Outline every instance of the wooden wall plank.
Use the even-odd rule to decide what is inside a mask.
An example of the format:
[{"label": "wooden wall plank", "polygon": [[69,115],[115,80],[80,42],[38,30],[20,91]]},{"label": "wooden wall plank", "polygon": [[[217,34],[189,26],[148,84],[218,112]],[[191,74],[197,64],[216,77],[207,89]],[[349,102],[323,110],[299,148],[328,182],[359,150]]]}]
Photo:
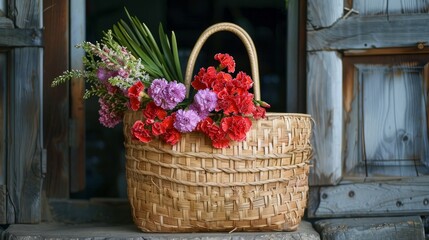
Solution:
[{"label": "wooden wall plank", "polygon": [[[344,132],[344,144],[343,152],[345,177],[378,177],[382,175],[389,176],[407,176],[426,175],[426,172],[420,162],[427,164],[428,149],[423,147],[427,145],[428,140],[426,115],[427,101],[427,91],[422,91],[421,87],[426,88],[428,78],[424,76],[423,66],[427,65],[428,59],[426,54],[413,54],[407,53],[403,55],[399,52],[389,57],[373,55],[346,57],[343,60],[344,77],[343,86]],[[363,76],[372,76],[372,74],[388,74],[366,83],[370,86],[363,87],[362,82],[366,81]],[[359,114],[359,99],[365,99],[360,104],[367,102],[363,109],[373,115]],[[379,125],[366,130],[364,135],[358,135],[359,128],[369,128],[375,124]],[[393,105],[389,108],[384,108],[380,106],[381,101],[386,101]],[[365,158],[375,166],[365,167]],[[373,142],[360,147],[360,142],[364,143],[365,139]],[[389,134],[396,138],[382,140]],[[376,160],[377,156],[384,156],[382,161]],[[371,92],[373,91],[372,96],[362,96]],[[393,146],[387,146],[395,141],[398,142]],[[408,159],[408,161],[401,161],[397,159]],[[376,85],[383,82],[383,87]],[[395,70],[389,67],[395,65]],[[401,99],[400,103],[395,99]],[[404,95],[399,97],[398,93]],[[390,115],[384,117],[380,115]]]},{"label": "wooden wall plank", "polygon": [[319,220],[314,223],[314,227],[320,234],[321,239],[326,240],[339,240],[362,239],[378,239],[401,240],[407,239],[420,240],[425,240],[424,225],[420,216],[402,216],[400,217],[387,217],[365,218],[351,218],[329,219],[325,219]]},{"label": "wooden wall plank", "polygon": [[411,1],[407,0],[392,0],[384,1],[362,0],[353,0],[353,9],[359,12],[360,15],[387,15],[400,14],[423,13],[428,13],[429,4],[429,0],[415,0]]},{"label": "wooden wall plank", "polygon": [[[355,168],[361,163],[360,156],[362,155],[361,150],[359,147],[359,119],[358,88],[359,82],[357,79],[356,67],[354,64],[350,63],[349,58],[343,58],[343,67],[344,71],[343,80],[343,102],[344,134],[343,136],[344,140],[343,154],[344,160],[344,171],[346,175]],[[361,172],[355,170],[353,175],[359,175],[362,177],[366,177],[366,171]]]},{"label": "wooden wall plank", "polygon": [[315,122],[313,139],[314,157],[312,172],[309,179],[310,185],[316,185],[335,184],[340,180],[342,173],[342,158],[341,154],[342,150],[342,97],[342,67],[341,69],[342,61],[341,56],[335,52],[312,52],[308,54],[308,65],[307,80],[308,91],[307,94],[308,113],[311,114]]},{"label": "wooden wall plank", "polygon": [[7,63],[7,52],[0,51],[0,224],[7,224],[6,217],[7,194],[6,187],[6,152],[7,144],[6,139],[7,135],[6,120],[6,113],[7,105],[6,101],[7,97],[7,89],[6,84],[8,75],[7,70],[9,67]]},{"label": "wooden wall plank", "polygon": [[343,184],[335,186],[321,187],[319,194],[320,202],[314,215],[316,217],[338,217],[361,216],[388,216],[404,214],[412,215],[410,214],[424,215],[429,214],[429,177],[417,177],[415,178],[407,178],[399,180],[385,181],[366,183]]},{"label": "wooden wall plank", "polygon": [[1,46],[10,47],[27,47],[25,46],[34,47],[41,47],[43,44],[42,34],[42,30],[40,29],[1,29],[0,27],[0,44]]},{"label": "wooden wall plank", "polygon": [[[428,63],[424,65],[423,72],[423,76],[422,91],[424,102],[421,113],[422,113],[421,118],[423,122],[422,127],[422,135],[423,137],[422,146],[429,146],[429,136],[428,132],[429,126],[429,76],[429,63]],[[427,167],[429,167],[429,148],[427,147],[423,147],[422,150],[422,164]],[[420,173],[423,174],[425,173]]]},{"label": "wooden wall plank", "polygon": [[[85,177],[86,173],[85,168],[85,105],[83,97],[85,87],[85,83],[83,79],[75,79],[71,82],[70,91],[71,102],[70,109],[71,107],[72,130],[73,132],[70,144],[70,170],[71,174],[70,179],[70,188],[71,192],[77,192],[83,190],[85,187]],[[85,40],[85,26],[86,22],[85,15],[85,0],[74,0],[70,2],[70,18],[74,20],[70,22],[70,26],[72,34],[70,36],[70,45],[75,46]],[[85,53],[81,48],[72,48],[70,53],[71,57],[70,63],[71,63],[70,69],[79,69],[83,70],[84,66],[83,65],[82,59]]]},{"label": "wooden wall plank", "polygon": [[27,28],[40,28],[41,20],[43,14],[41,10],[42,8],[42,0],[9,0],[8,3],[9,4],[8,8],[14,11],[8,11],[8,15],[13,21],[16,27],[24,29]]},{"label": "wooden wall plank", "polygon": [[353,16],[339,20],[336,24],[329,28],[322,29],[318,31],[308,31],[307,51],[324,50],[340,50],[380,48],[393,47],[408,47],[413,46],[417,47],[418,42],[426,42],[429,37],[429,31],[427,31],[427,23],[429,20],[429,14],[414,14],[412,15],[396,15],[387,17],[383,16],[368,16],[364,17],[358,16]]},{"label": "wooden wall plank", "polygon": [[7,220],[6,216],[7,210],[6,212],[7,200],[7,196],[6,185],[0,185],[0,224],[7,224]]},{"label": "wooden wall plank", "polygon": [[[40,206],[42,182],[42,175],[41,171],[43,139],[42,136],[42,105],[41,101],[42,97],[42,66],[43,50],[39,47],[22,47],[10,49],[10,56],[11,70],[10,77],[7,85],[7,112],[6,116],[7,128],[7,187],[6,223],[38,223],[41,219],[41,210]],[[24,0],[10,0],[7,7],[14,10],[8,12],[8,17],[13,20],[17,29],[35,29],[41,33],[41,22],[42,8],[41,1],[35,0],[26,1]]]},{"label": "wooden wall plank", "polygon": [[5,17],[0,16],[0,28],[14,28],[14,25],[12,20]]},{"label": "wooden wall plank", "polygon": [[42,49],[38,48],[17,48],[12,51],[12,77],[10,77],[15,80],[10,82],[7,123],[8,135],[7,139],[8,147],[7,159],[8,159],[7,183],[8,193],[8,223],[38,223],[41,219],[41,210],[40,206],[42,182],[41,163],[42,158],[41,97],[41,81],[42,68],[41,64],[42,54]]},{"label": "wooden wall plank", "polygon": [[414,165],[413,160],[420,158],[421,148],[421,115],[422,95],[420,70],[409,66],[405,63],[400,66],[396,65],[394,69],[389,66],[372,65],[368,64],[358,67],[359,83],[360,81],[359,94],[362,100],[361,111],[362,116],[361,120],[362,142],[365,152],[363,157],[369,165]]},{"label": "wooden wall plank", "polygon": [[[312,0],[307,0],[307,19],[308,23],[313,29],[317,29],[331,26],[333,24],[340,18],[343,16],[344,0],[332,0],[328,1]],[[330,14],[324,14],[329,13]]]},{"label": "wooden wall plank", "polygon": [[6,140],[7,131],[6,124],[6,120],[7,112],[6,114],[7,104],[6,100],[7,98],[7,91],[6,84],[8,75],[7,72],[8,67],[7,58],[7,52],[0,51],[0,185],[6,185],[6,151],[7,147]]},{"label": "wooden wall plank", "polygon": [[59,198],[68,198],[70,193],[69,180],[70,171],[69,152],[69,89],[66,84],[53,88],[51,86],[53,79],[61,74],[69,68],[69,24],[68,20],[69,8],[69,1],[57,0],[43,0],[45,10],[43,14],[45,31],[44,33],[45,37],[44,41],[45,45],[44,54],[44,86],[43,90],[44,94],[43,104],[44,110],[44,143],[47,150],[47,173],[45,181],[46,192],[48,197]]}]

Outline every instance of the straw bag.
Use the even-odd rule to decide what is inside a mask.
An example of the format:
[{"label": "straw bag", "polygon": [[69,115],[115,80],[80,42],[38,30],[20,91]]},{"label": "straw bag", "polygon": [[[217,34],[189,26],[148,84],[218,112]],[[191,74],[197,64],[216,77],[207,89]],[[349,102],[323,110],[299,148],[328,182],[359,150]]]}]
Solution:
[{"label": "straw bag", "polygon": [[[294,231],[300,222],[307,204],[309,162],[312,150],[310,143],[312,122],[308,114],[267,113],[267,118],[252,122],[252,128],[248,133],[245,142],[232,142],[230,148],[222,149],[213,149],[210,139],[201,133],[197,132],[183,134],[179,142],[173,146],[155,139],[146,144],[132,139],[130,129],[135,121],[139,119],[141,113],[127,112],[124,118],[124,127],[126,154],[126,170],[128,197],[132,209],[133,219],[137,227],[146,232],[254,231]],[[221,23],[212,26],[202,33],[190,56],[185,76],[187,88],[189,88],[196,59],[202,45],[210,35],[219,31],[229,31],[237,35],[244,43],[248,52],[252,70],[255,98],[260,99],[259,77],[256,52],[253,42],[246,32],[236,25],[229,23]]]}]

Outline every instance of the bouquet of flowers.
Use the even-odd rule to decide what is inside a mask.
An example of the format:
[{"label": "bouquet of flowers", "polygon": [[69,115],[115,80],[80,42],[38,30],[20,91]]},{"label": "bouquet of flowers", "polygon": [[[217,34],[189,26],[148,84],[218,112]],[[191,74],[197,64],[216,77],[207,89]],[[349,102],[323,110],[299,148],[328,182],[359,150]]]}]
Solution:
[{"label": "bouquet of flowers", "polygon": [[200,69],[191,82],[193,93],[189,96],[187,88],[184,84],[175,35],[172,31],[171,42],[160,24],[159,33],[160,47],[147,27],[136,18],[131,16],[127,13],[132,26],[123,21],[118,22],[112,30],[108,30],[101,41],[96,43],[84,42],[77,46],[83,49],[87,55],[83,58],[85,69],[67,71],[53,81],[52,86],[56,86],[74,78],[84,78],[89,85],[85,93],[84,98],[95,96],[99,97],[100,108],[99,112],[101,125],[112,128],[121,122],[126,111],[141,111],[141,119],[136,121],[131,130],[135,139],[146,143],[155,138],[159,138],[172,145],[178,142],[182,134],[195,131],[202,132],[210,138],[214,148],[224,148],[229,146],[230,141],[243,141],[252,124],[251,119],[265,118],[265,108],[270,107],[266,102],[255,100],[253,94],[248,91],[252,88],[253,80],[244,72],[240,71],[234,76],[230,75],[235,72],[235,60],[228,53],[218,53],[213,57],[219,64]]}]

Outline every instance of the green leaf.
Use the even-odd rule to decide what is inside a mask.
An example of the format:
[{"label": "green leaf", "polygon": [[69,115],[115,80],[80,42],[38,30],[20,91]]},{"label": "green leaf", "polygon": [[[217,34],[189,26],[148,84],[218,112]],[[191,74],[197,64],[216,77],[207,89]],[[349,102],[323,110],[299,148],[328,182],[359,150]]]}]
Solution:
[{"label": "green leaf", "polygon": [[[172,62],[173,57],[169,46],[168,38],[164,32],[163,29],[162,24],[160,24],[159,27],[159,37],[161,44],[163,52],[164,58],[165,56],[165,61],[166,71],[174,78],[176,77],[173,71],[172,73],[171,70],[174,70],[174,66]],[[179,80],[177,79],[176,79],[174,80]]]},{"label": "green leaf", "polygon": [[174,60],[175,68],[177,72],[178,73],[176,73],[178,77],[178,81],[183,82],[183,77],[180,63],[180,59],[179,57],[177,44],[176,39],[174,32],[172,32],[172,37],[171,35],[172,41],[171,39],[172,45],[172,49]]},{"label": "green leaf", "polygon": [[114,39],[119,44],[126,47],[131,53],[140,58],[145,67],[145,69],[152,78],[164,78],[170,81],[175,80],[183,82],[183,78],[181,68],[176,37],[172,31],[171,44],[168,36],[165,33],[161,23],[159,26],[159,44],[147,26],[136,17],[131,16],[129,12],[125,9],[129,21],[128,23],[123,20],[118,21],[113,27]]}]

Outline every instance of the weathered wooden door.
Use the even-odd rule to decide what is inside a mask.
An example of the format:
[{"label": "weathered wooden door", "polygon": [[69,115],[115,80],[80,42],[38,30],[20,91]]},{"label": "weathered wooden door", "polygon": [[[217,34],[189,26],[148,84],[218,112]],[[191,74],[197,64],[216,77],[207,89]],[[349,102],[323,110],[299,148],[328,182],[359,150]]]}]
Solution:
[{"label": "weathered wooden door", "polygon": [[44,154],[42,140],[42,53],[42,25],[41,21],[42,11],[42,2],[37,0],[0,0],[0,142],[0,224],[21,223],[30,223],[41,222],[41,196]]},{"label": "weathered wooden door", "polygon": [[314,166],[310,177],[311,189],[309,215],[315,217],[358,216],[400,214],[410,214],[427,215],[429,211],[429,164],[428,117],[429,104],[428,99],[429,27],[427,23],[429,19],[429,0],[408,1],[402,0],[373,1],[367,0],[337,0],[327,1],[307,0],[307,94],[308,111],[316,122],[313,143],[315,150]]}]

